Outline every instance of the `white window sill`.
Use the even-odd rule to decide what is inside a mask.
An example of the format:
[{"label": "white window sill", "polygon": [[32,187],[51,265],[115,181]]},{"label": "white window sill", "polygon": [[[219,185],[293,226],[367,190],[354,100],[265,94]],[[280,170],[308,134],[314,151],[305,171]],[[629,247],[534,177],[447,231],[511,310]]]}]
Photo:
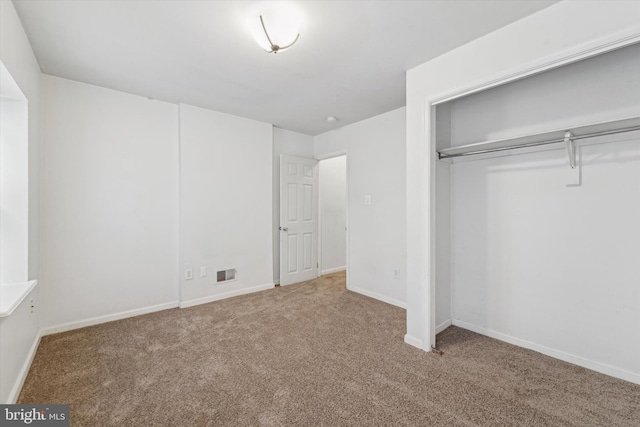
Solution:
[{"label": "white window sill", "polygon": [[31,280],[33,281],[4,284],[0,285],[0,317],[6,317],[12,314],[13,312],[37,284],[37,280]]}]

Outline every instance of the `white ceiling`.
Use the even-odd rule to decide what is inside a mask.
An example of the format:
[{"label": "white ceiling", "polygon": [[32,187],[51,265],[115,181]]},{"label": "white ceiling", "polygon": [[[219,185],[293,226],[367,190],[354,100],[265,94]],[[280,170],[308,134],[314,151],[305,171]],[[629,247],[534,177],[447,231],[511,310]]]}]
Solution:
[{"label": "white ceiling", "polygon": [[[282,128],[314,135],[385,112],[405,105],[405,71],[452,49],[551,5],[556,1],[507,1],[503,0],[439,1],[298,1],[298,6],[306,18],[298,43],[289,50],[276,55],[265,53],[254,41],[243,25],[247,15],[257,7],[254,1],[51,1],[13,0],[44,73],[170,102],[181,102],[270,123]],[[329,114],[341,119],[335,124],[328,124],[325,119]]]}]

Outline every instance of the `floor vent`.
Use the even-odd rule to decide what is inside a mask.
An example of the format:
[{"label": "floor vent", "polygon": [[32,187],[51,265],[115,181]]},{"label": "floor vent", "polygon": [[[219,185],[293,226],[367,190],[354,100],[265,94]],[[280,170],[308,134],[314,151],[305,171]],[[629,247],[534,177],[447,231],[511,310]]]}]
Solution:
[{"label": "floor vent", "polygon": [[217,274],[217,283],[232,281],[236,279],[236,269],[234,268],[235,269],[230,269],[218,271]]}]

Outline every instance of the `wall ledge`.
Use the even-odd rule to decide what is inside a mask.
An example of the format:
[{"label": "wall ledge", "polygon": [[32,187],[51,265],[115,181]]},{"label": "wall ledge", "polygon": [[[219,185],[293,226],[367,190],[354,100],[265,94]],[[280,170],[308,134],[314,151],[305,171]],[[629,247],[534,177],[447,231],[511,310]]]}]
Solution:
[{"label": "wall ledge", "polygon": [[38,281],[36,280],[29,281],[5,284],[0,285],[0,317],[6,317],[12,314],[13,312],[37,285]]}]

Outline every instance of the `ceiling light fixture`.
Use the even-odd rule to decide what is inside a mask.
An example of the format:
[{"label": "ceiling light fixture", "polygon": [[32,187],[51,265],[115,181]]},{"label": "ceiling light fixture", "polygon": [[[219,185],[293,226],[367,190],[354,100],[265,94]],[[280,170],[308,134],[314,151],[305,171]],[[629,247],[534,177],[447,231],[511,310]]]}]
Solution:
[{"label": "ceiling light fixture", "polygon": [[260,19],[263,30],[266,37],[270,45],[270,50],[267,51],[270,53],[274,53],[274,54],[287,49],[293,45],[298,39],[300,35],[299,32],[295,37],[295,39],[287,45],[281,46],[273,42],[269,35],[265,25],[263,16],[260,14]]},{"label": "ceiling light fixture", "polygon": [[301,19],[301,16],[298,10],[292,3],[286,2],[279,2],[275,3],[271,3],[270,7],[265,8],[258,12],[258,21],[253,17],[252,31],[255,41],[264,49],[269,53],[276,53],[281,52],[289,48],[297,42],[300,36],[299,28]]},{"label": "ceiling light fixture", "polygon": [[328,116],[326,119],[327,122],[330,123],[336,123],[338,120],[338,118],[334,116]]}]

